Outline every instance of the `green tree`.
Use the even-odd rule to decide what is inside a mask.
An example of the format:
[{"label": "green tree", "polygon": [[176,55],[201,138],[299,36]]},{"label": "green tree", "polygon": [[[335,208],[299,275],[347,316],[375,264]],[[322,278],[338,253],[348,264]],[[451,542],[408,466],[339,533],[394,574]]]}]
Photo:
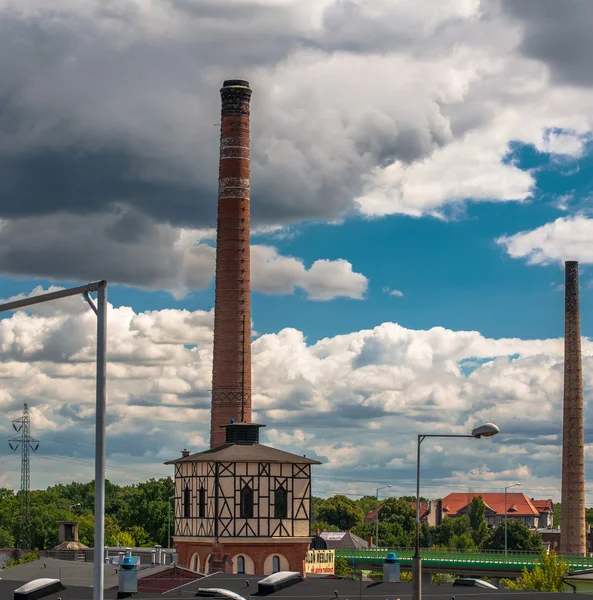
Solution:
[{"label": "green tree", "polygon": [[335,559],[334,566],[334,574],[338,576],[346,578],[350,578],[352,574],[352,567],[348,563],[347,559],[343,558],[344,557],[340,557]]},{"label": "green tree", "polygon": [[90,515],[91,516],[85,516],[78,518],[78,527],[79,541],[83,544],[89,547],[94,547],[94,516]]},{"label": "green tree", "polygon": [[429,548],[434,546],[437,540],[436,533],[436,527],[430,526],[426,523],[422,522],[420,529],[420,546],[424,548]]},{"label": "green tree", "polygon": [[[541,535],[537,533],[532,533],[530,529],[524,524],[517,520],[508,520],[507,529],[507,546],[509,550],[524,551],[532,551],[541,552],[543,548]],[[490,534],[483,544],[484,549],[491,550],[504,550],[505,544],[505,525],[503,521]]]},{"label": "green tree", "polygon": [[388,498],[381,506],[379,516],[381,521],[400,524],[403,530],[407,532],[415,532],[416,512],[407,501],[396,498]]},{"label": "green tree", "polygon": [[561,520],[562,512],[562,507],[561,503],[554,504],[553,526],[555,529],[559,529]]},{"label": "green tree", "polygon": [[[435,533],[436,545],[451,548],[459,548],[470,549],[475,547],[473,540],[473,529],[468,515],[464,515],[459,517],[448,517],[444,518],[440,526],[437,527]],[[471,539],[471,545],[469,542]]]},{"label": "green tree", "polygon": [[11,532],[4,528],[0,527],[0,548],[15,548],[15,539]]},{"label": "green tree", "polygon": [[489,532],[485,518],[486,508],[485,504],[481,496],[477,496],[473,498],[470,508],[469,518],[472,529],[472,536],[475,546],[480,547],[488,536]]},{"label": "green tree", "polygon": [[529,570],[524,568],[521,576],[518,580],[514,581],[506,579],[502,580],[505,586],[510,589],[549,592],[564,592],[564,586],[563,579],[568,570],[568,564],[558,557],[553,550],[548,553],[542,552],[540,561],[535,561],[533,570]]},{"label": "green tree", "polygon": [[11,567],[23,564],[37,560],[39,558],[39,554],[35,552],[30,552],[21,556],[17,559],[10,559],[8,567]]},{"label": "green tree", "polygon": [[334,525],[330,525],[330,524],[323,521],[317,521],[311,524],[311,534],[314,535],[316,534],[318,529],[321,532],[325,531],[332,532],[337,532],[341,529]]},{"label": "green tree", "polygon": [[470,533],[463,533],[458,535],[457,534],[453,535],[450,541],[450,547],[457,549],[471,550],[475,549],[476,545],[472,536]]},{"label": "green tree", "polygon": [[342,531],[346,531],[351,529],[358,524],[362,524],[364,517],[363,512],[356,502],[343,495],[337,495],[326,500],[319,509],[319,520],[324,521],[331,525],[338,527]]},{"label": "green tree", "polygon": [[127,531],[132,537],[134,541],[133,546],[136,547],[152,547],[156,544],[150,537],[148,533],[142,526],[135,525]]},{"label": "green tree", "polygon": [[376,496],[368,495],[360,498],[356,500],[356,503],[360,508],[365,516],[375,510],[377,506],[377,501]]}]

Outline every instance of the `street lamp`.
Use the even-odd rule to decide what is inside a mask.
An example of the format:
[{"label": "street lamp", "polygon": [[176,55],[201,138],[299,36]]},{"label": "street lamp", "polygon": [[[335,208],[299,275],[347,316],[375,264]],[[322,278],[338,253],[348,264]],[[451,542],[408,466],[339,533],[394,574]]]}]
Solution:
[{"label": "street lamp", "polygon": [[507,559],[507,502],[507,489],[517,486],[521,486],[521,483],[514,483],[504,488],[504,526],[504,536],[505,558],[505,562]]},{"label": "street lamp", "polygon": [[171,549],[171,500],[175,497],[174,495],[169,497],[168,502],[168,543],[167,547]]},{"label": "street lamp", "polygon": [[383,489],[391,488],[393,485],[387,485],[376,489],[376,535],[375,539],[376,549],[376,554],[378,558],[379,543],[378,545],[379,539],[379,491]]},{"label": "street lamp", "polygon": [[76,504],[69,506],[69,512],[73,513],[72,512],[72,509],[75,507],[81,506],[81,503],[76,503]]},{"label": "street lamp", "polygon": [[418,434],[417,451],[416,506],[416,521],[415,552],[412,561],[412,600],[422,600],[422,583],[421,585],[422,571],[420,552],[419,554],[420,530],[420,454],[421,444],[425,438],[429,437],[454,438],[473,438],[490,437],[499,433],[500,429],[495,424],[487,423],[473,429],[471,434]]}]

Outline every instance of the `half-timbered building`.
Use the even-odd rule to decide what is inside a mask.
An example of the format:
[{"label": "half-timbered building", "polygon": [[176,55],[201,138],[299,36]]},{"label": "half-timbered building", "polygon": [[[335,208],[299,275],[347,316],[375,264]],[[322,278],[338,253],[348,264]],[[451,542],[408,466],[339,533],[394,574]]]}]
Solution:
[{"label": "half-timbered building", "polygon": [[266,575],[283,569],[305,573],[305,558],[310,544],[311,466],[320,463],[315,460],[259,444],[259,430],[263,425],[251,423],[233,423],[226,426],[226,441],[224,445],[194,454],[184,450],[181,457],[167,463],[175,466],[175,514],[174,541],[181,565],[205,573],[217,571]]}]

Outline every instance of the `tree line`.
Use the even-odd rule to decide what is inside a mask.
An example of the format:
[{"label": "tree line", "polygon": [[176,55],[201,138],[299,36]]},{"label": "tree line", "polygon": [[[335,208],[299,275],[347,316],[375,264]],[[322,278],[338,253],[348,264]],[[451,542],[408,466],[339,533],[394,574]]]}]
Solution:
[{"label": "tree line", "polygon": [[[159,545],[167,547],[168,515],[168,504],[175,491],[172,478],[153,479],[137,484],[120,486],[106,481],[105,524],[106,545],[136,547]],[[58,526],[60,521],[79,521],[79,542],[90,547],[94,546],[94,482],[83,483],[73,482],[66,485],[58,485],[30,492],[30,520],[31,546],[35,549],[48,549],[58,544]],[[489,530],[485,520],[485,507],[481,498],[475,497],[469,515],[453,518],[445,518],[439,526],[433,527],[423,523],[421,529],[421,547],[441,547],[467,549],[504,549],[504,524]],[[365,522],[364,517],[376,508],[376,497],[367,495],[354,501],[342,494],[325,499],[312,497],[312,534],[318,529],[332,531],[350,531],[366,540],[375,536],[375,522]],[[379,523],[379,544],[383,547],[409,547],[414,545],[415,525],[415,510],[410,504],[416,498],[406,496],[399,498],[390,498],[382,502]],[[19,538],[20,494],[6,488],[0,488],[0,547],[14,547]],[[508,550],[539,551],[542,547],[541,536],[533,533],[519,521],[508,519]],[[559,504],[554,507],[560,514],[561,508]]]},{"label": "tree line", "polygon": [[[168,503],[174,492],[173,478],[152,479],[138,484],[120,486],[107,481],[105,485],[105,543],[109,546],[143,547],[156,545],[167,546],[168,524]],[[59,543],[59,523],[63,521],[77,521],[79,525],[79,541],[90,547],[94,547],[94,481],[87,483],[74,483],[52,486],[44,490],[30,491],[30,532],[32,549],[50,549]],[[14,547],[18,543],[20,531],[20,493],[6,488],[0,488],[0,547]],[[171,501],[171,529],[173,530],[173,507]]]},{"label": "tree line", "polygon": [[[491,530],[486,523],[484,501],[478,496],[473,499],[468,515],[444,519],[439,526],[431,526],[422,522],[420,534],[420,545],[425,548],[435,547],[452,548],[471,550],[475,549],[504,550],[504,522]],[[327,499],[313,497],[312,502],[312,535],[318,530],[337,531],[349,531],[367,541],[376,535],[376,521],[365,522],[364,517],[376,508],[376,497],[367,496],[354,500],[342,495],[337,495]],[[379,546],[384,547],[410,547],[414,545],[416,512],[411,504],[416,498],[405,496],[400,498],[390,498],[382,502],[379,515]],[[543,548],[541,535],[532,531],[520,521],[509,519],[507,525],[507,541],[509,550],[540,552]]]}]

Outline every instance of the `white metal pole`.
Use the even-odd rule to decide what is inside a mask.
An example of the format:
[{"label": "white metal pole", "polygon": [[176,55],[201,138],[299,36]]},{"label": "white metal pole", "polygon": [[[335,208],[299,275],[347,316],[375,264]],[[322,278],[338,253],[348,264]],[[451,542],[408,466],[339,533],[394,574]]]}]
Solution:
[{"label": "white metal pole", "polygon": [[420,538],[420,454],[421,444],[425,436],[418,434],[417,449],[416,489],[416,507],[415,540],[415,551],[412,560],[412,600],[422,600],[422,560],[419,552]]},{"label": "white metal pole", "polygon": [[95,522],[94,545],[94,600],[104,600],[104,563],[103,558],[105,513],[105,431],[106,391],[106,344],[107,322],[107,281],[101,281],[98,288],[97,327],[96,399],[96,436],[95,459]]},{"label": "white metal pole", "polygon": [[379,551],[378,547],[379,535],[379,489],[377,489],[376,492],[376,535],[375,539],[376,551],[376,556],[378,559],[378,553]]},{"label": "white metal pole", "polygon": [[507,558],[507,491],[508,487],[505,487],[504,492],[504,510],[505,512],[504,517],[505,521],[504,526],[504,539],[505,559],[506,562]]}]

